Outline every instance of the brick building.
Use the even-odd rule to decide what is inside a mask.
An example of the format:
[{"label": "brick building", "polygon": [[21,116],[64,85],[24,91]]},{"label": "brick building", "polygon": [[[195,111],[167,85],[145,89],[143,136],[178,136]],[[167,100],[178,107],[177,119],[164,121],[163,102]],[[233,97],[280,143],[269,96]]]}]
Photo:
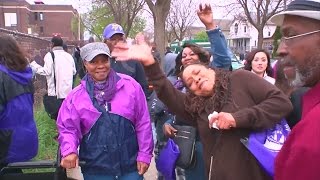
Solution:
[{"label": "brick building", "polygon": [[[77,21],[79,15],[77,10],[72,7],[72,5],[47,5],[40,1],[35,1],[35,4],[30,4],[24,0],[0,0],[0,28],[3,28],[37,36],[42,38],[49,39],[55,34],[59,34],[64,40],[69,41],[79,40]],[[72,23],[74,27],[72,29]]]}]

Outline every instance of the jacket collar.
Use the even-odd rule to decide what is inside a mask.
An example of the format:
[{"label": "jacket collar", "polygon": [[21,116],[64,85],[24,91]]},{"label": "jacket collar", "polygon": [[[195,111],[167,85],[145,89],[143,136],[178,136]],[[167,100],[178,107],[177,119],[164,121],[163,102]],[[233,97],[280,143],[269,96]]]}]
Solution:
[{"label": "jacket collar", "polygon": [[303,117],[315,106],[320,103],[320,82],[318,82],[316,86],[315,86],[306,93],[303,97],[303,102],[302,117]]}]

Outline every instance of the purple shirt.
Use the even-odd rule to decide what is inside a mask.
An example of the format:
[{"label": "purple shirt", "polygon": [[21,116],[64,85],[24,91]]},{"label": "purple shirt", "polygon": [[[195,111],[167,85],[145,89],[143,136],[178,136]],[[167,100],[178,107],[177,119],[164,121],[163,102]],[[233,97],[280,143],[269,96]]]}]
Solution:
[{"label": "purple shirt", "polygon": [[[111,101],[111,111],[108,113],[116,114],[129,120],[134,124],[138,142],[139,149],[137,159],[137,161],[144,162],[150,165],[153,149],[153,144],[151,124],[150,118],[144,93],[140,85],[132,78],[126,75],[117,73],[121,78],[117,83],[117,91],[114,97]],[[86,89],[86,82],[82,80],[80,85],[73,89],[64,101],[60,109],[57,121],[57,126],[59,133],[59,142],[62,156],[64,157],[72,153],[79,154],[77,149],[81,141],[83,135],[89,132],[102,113],[97,110],[94,106]]]}]

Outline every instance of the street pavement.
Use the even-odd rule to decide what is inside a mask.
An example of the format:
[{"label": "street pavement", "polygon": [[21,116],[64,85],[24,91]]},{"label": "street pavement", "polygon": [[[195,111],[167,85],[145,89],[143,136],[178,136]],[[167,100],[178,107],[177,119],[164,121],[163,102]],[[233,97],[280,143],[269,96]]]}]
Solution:
[{"label": "street pavement", "polygon": [[148,170],[144,175],[144,179],[147,180],[156,180],[157,178],[157,172],[155,164],[154,157],[153,157],[149,168]]}]

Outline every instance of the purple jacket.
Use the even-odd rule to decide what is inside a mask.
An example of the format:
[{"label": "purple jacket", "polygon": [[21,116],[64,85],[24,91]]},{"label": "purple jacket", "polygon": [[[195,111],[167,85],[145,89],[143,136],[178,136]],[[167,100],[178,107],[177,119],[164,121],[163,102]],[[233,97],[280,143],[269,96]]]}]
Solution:
[{"label": "purple jacket", "polygon": [[[83,135],[89,132],[91,128],[95,123],[101,114],[93,105],[93,104],[86,89],[86,82],[81,80],[81,84],[71,91],[63,103],[59,111],[57,122],[57,126],[59,133],[59,142],[62,156],[64,157],[72,153],[79,154],[77,149],[81,141]],[[134,124],[138,142],[139,148],[137,159],[137,161],[144,162],[150,164],[153,150],[153,144],[151,124],[150,118],[144,93],[140,85],[132,78],[126,75],[117,73],[121,78],[117,83],[117,91],[114,97],[110,103],[112,108],[109,112],[129,119]]]}]

